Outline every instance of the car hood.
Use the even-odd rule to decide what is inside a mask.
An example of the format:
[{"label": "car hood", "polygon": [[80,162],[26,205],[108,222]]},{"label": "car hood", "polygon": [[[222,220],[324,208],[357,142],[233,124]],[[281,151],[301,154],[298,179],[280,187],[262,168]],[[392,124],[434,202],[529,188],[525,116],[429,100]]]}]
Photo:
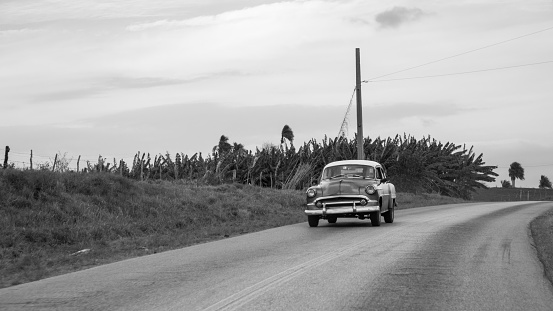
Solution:
[{"label": "car hood", "polygon": [[364,190],[367,185],[376,183],[372,180],[358,179],[335,179],[333,180],[325,180],[320,183],[320,187],[323,196],[349,195],[365,194]]}]

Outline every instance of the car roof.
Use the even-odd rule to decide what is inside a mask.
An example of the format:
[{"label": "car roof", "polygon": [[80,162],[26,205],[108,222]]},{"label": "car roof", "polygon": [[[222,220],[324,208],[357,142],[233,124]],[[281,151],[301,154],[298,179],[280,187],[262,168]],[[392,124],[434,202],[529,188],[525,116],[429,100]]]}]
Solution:
[{"label": "car roof", "polygon": [[324,167],[325,169],[328,167],[338,166],[343,165],[367,165],[375,167],[377,166],[381,166],[378,162],[367,160],[343,160],[339,161],[335,161],[328,164]]}]

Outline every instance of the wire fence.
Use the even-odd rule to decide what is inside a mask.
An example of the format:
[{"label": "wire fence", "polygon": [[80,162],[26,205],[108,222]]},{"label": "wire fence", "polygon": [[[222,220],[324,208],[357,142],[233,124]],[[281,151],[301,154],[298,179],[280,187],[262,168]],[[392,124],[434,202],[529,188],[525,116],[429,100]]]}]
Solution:
[{"label": "wire fence", "polygon": [[[43,152],[34,152],[34,150],[27,151],[27,152],[19,150],[9,150],[9,152],[4,152],[0,158],[0,165],[5,164],[11,167],[21,169],[38,169],[46,167],[52,168],[56,164],[63,163],[66,170],[76,171],[88,162],[89,163],[97,163],[100,158],[104,160],[119,162],[122,160],[126,162],[132,162],[134,158],[134,155],[110,155],[106,156],[85,154],[72,154],[59,152],[51,155],[48,155]],[[8,156],[6,162],[6,154]]]}]

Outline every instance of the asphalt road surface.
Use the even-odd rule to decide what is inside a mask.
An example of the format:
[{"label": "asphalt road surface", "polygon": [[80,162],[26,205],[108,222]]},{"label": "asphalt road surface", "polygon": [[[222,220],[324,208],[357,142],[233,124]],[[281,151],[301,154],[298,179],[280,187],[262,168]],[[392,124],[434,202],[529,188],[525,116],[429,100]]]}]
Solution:
[{"label": "asphalt road surface", "polygon": [[543,267],[537,258],[528,229],[531,220],[553,206],[551,202],[512,202],[504,203],[448,205],[397,211],[395,223],[372,228],[370,221],[339,219],[335,225],[321,221],[318,228],[309,228],[306,223],[282,227],[181,249],[124,261],[0,290],[0,310],[553,310],[553,288],[544,275]]}]

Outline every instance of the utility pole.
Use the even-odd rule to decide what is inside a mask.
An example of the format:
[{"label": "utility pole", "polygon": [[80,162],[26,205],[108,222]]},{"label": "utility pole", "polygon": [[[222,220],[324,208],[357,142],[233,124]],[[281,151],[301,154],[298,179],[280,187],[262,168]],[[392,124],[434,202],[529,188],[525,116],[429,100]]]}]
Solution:
[{"label": "utility pole", "polygon": [[365,158],[364,154],[363,141],[363,134],[362,111],[361,83],[360,60],[360,49],[356,47],[356,86],[357,108],[357,148],[358,160],[364,160]]}]

